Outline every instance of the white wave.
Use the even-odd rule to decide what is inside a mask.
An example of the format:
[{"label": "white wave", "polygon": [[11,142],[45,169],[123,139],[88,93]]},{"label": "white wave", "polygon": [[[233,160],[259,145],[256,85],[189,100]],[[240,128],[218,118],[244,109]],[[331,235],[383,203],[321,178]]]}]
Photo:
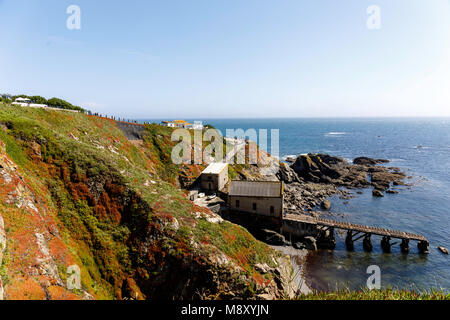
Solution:
[{"label": "white wave", "polygon": [[281,158],[285,161],[290,158],[295,159],[297,158],[297,155],[286,155]]},{"label": "white wave", "polygon": [[325,135],[344,135],[348,133],[345,132],[330,132]]},{"label": "white wave", "polygon": [[403,162],[407,160],[403,159],[400,159],[395,158],[391,159],[387,159],[392,163],[399,162]]}]

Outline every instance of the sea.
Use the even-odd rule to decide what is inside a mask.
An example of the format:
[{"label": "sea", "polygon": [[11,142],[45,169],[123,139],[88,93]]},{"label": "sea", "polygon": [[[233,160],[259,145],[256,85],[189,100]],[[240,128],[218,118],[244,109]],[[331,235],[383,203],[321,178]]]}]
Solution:
[{"label": "sea", "polygon": [[268,141],[266,151],[272,153],[270,134],[271,130],[278,130],[279,138],[278,154],[281,159],[308,153],[324,153],[345,158],[349,161],[357,157],[363,156],[390,160],[389,166],[399,167],[411,178],[407,181],[412,186],[400,188],[400,194],[387,194],[382,198],[373,197],[370,189],[362,189],[362,194],[357,194],[354,189],[352,199],[346,200],[335,197],[330,197],[332,208],[329,217],[334,219],[422,234],[430,241],[430,254],[419,254],[415,242],[410,243],[410,254],[400,253],[399,243],[393,246],[392,253],[387,254],[382,252],[378,237],[372,236],[374,250],[370,253],[363,252],[361,240],[355,243],[355,250],[349,253],[344,246],[345,234],[337,233],[335,250],[321,250],[308,254],[307,261],[303,269],[307,284],[314,289],[322,291],[341,289],[350,289],[354,290],[367,288],[369,278],[373,273],[373,266],[379,267],[381,288],[388,288],[418,290],[440,289],[450,293],[450,256],[443,254],[436,248],[441,245],[450,249],[450,118],[387,118],[317,119],[309,118],[287,119],[277,118],[275,119],[195,119],[214,126],[225,135],[227,129],[254,129],[258,132],[262,129],[268,129]]}]

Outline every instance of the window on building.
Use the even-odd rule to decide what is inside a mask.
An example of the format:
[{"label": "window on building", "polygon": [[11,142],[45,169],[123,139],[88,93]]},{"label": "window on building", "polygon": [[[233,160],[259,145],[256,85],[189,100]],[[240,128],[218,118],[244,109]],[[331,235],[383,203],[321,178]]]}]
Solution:
[{"label": "window on building", "polygon": [[239,208],[240,206],[240,201],[238,200],[236,200],[236,207]]},{"label": "window on building", "polygon": [[255,203],[253,203],[253,210],[257,210],[257,204]]},{"label": "window on building", "polygon": [[274,206],[270,206],[270,213],[273,214],[274,214]]}]

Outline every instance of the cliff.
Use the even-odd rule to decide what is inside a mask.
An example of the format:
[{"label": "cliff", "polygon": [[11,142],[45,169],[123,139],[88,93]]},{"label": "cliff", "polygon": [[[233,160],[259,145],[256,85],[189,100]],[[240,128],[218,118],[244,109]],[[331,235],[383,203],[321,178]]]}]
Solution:
[{"label": "cliff", "polygon": [[[146,125],[139,141],[129,141],[115,121],[81,114],[18,107],[0,104],[0,298],[9,299],[211,299],[224,298],[275,299],[293,295],[295,288],[289,278],[292,269],[287,258],[256,239],[241,227],[225,221],[207,209],[195,206],[180,187],[193,181],[202,170],[202,166],[176,166],[169,160],[173,144],[170,140],[171,129],[155,125]],[[75,285],[79,268],[80,286]],[[268,267],[255,269],[255,265]]]}]

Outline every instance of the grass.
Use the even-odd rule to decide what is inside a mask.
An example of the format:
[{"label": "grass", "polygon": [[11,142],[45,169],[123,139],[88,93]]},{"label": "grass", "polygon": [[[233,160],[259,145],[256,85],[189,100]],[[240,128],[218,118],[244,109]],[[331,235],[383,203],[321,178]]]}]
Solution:
[{"label": "grass", "polygon": [[393,289],[387,288],[389,289],[373,290],[353,290],[345,289],[332,292],[316,292],[306,295],[299,296],[297,300],[450,300],[450,295],[441,290],[422,290],[424,291],[408,290]]},{"label": "grass", "polygon": [[[171,135],[173,129],[157,125],[146,125],[143,144],[137,144],[129,142],[113,121],[81,114],[18,107],[0,104],[0,138],[6,145],[6,152],[19,167],[29,186],[42,197],[50,215],[56,221],[62,239],[74,262],[81,267],[83,287],[100,299],[110,299],[121,295],[119,290],[124,278],[132,276],[139,268],[148,268],[149,274],[158,273],[157,268],[151,271],[140,251],[141,243],[133,243],[145,227],[156,231],[161,240],[149,246],[149,260],[162,264],[165,260],[157,260],[166,257],[182,260],[217,252],[222,252],[243,269],[246,274],[257,276],[253,265],[258,262],[273,265],[272,257],[278,254],[264,244],[256,240],[244,229],[229,223],[215,224],[202,219],[196,221],[192,215],[199,209],[192,204],[178,185],[180,177],[194,180],[205,166],[196,165],[176,166],[170,160],[172,146]],[[8,240],[22,233],[24,227],[12,222],[18,214],[12,213],[4,218],[17,229],[8,233]],[[162,221],[176,219],[179,224],[178,230],[161,225]],[[21,246],[17,246],[16,251],[8,251],[12,258],[19,259]],[[62,261],[58,263],[62,279],[67,266]],[[19,270],[10,267],[7,271],[12,278]],[[190,246],[191,240],[201,245],[201,251]],[[101,185],[97,195],[93,193],[93,185]],[[41,155],[36,155],[33,149],[38,144]]]}]

